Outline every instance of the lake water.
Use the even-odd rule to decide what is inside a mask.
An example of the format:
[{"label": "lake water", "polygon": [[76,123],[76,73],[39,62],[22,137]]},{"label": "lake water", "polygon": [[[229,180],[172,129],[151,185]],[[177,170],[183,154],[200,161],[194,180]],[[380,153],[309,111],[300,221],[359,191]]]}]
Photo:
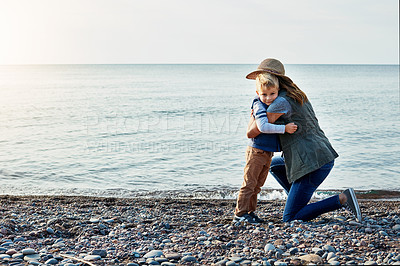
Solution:
[{"label": "lake water", "polygon": [[[140,195],[213,195],[217,197],[234,197],[243,180],[244,154],[247,143],[245,134],[250,112],[251,101],[255,94],[255,81],[245,79],[245,75],[255,69],[258,65],[26,65],[22,66],[0,66],[0,194],[23,195],[85,195],[129,197]],[[326,190],[334,190],[352,187],[358,190],[400,190],[400,141],[399,65],[286,65],[286,72],[309,97],[321,126],[339,155],[332,172],[320,188]],[[266,190],[280,188],[270,175],[265,185]]]}]

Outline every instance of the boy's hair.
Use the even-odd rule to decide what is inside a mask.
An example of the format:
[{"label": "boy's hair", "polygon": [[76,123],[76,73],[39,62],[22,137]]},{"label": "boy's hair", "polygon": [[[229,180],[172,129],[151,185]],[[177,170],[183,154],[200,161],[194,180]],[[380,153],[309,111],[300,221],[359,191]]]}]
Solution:
[{"label": "boy's hair", "polygon": [[257,88],[258,88],[262,85],[268,87],[266,88],[277,87],[279,90],[279,81],[277,77],[276,76],[269,73],[261,73],[257,75],[256,80]]}]

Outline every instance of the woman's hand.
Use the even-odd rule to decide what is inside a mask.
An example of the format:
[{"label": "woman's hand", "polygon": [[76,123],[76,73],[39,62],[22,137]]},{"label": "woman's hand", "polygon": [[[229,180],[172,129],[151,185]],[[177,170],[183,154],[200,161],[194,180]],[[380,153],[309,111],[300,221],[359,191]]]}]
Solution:
[{"label": "woman's hand", "polygon": [[296,125],[293,123],[289,123],[285,125],[285,132],[292,134],[297,130],[297,125]]}]

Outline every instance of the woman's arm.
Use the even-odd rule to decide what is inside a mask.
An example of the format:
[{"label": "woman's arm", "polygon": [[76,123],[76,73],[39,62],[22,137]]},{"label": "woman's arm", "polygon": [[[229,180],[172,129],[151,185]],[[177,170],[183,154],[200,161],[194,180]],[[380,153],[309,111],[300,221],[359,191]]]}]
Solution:
[{"label": "woman's arm", "polygon": [[271,113],[267,112],[267,114],[268,122],[272,123],[276,123],[274,122],[281,116],[285,114],[283,113]]}]

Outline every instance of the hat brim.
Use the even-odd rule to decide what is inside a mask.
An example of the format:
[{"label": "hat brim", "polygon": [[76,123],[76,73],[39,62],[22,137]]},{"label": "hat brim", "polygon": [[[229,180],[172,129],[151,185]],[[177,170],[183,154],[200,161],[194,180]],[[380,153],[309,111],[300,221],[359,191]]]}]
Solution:
[{"label": "hat brim", "polygon": [[255,80],[258,74],[263,73],[269,73],[277,76],[286,77],[285,75],[278,74],[278,73],[266,70],[258,70],[254,71],[250,73],[246,76],[247,79],[251,79]]}]

